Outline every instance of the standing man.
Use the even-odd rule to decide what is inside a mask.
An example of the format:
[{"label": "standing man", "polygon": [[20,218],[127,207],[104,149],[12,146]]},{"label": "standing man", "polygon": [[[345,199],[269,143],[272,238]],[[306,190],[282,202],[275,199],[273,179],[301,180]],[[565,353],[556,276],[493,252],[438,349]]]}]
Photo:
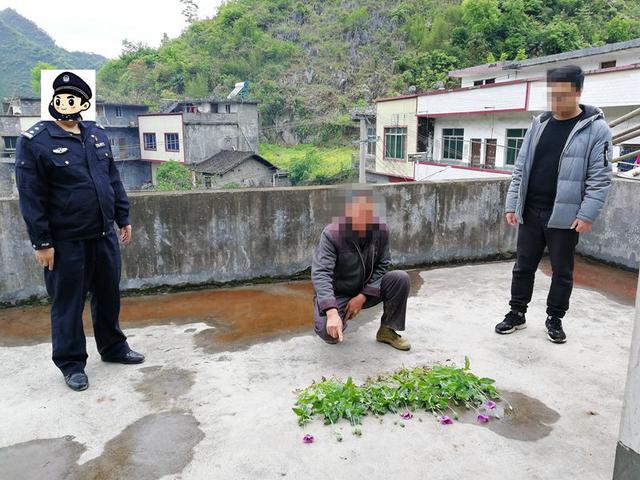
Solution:
[{"label": "standing man", "polygon": [[314,289],[314,310],[315,332],[327,343],[334,344],[342,341],[347,322],[357,316],[360,311],[383,302],[383,314],[376,338],[378,342],[386,343],[399,350],[410,350],[410,344],[395,331],[405,329],[406,306],[410,287],[409,275],[403,271],[387,271],[390,264],[388,228],[374,216],[373,192],[369,190],[352,191],[345,203],[345,215],[324,228],[312,262],[312,281]]},{"label": "standing man", "polygon": [[535,273],[544,251],[547,246],[553,273],[550,290],[548,294],[546,328],[549,341],[563,344],[567,338],[561,322],[568,309],[573,283],[574,256],[580,233],[588,233],[604,204],[610,187],[612,146],[610,129],[600,108],[579,104],[585,76],[579,66],[567,66],[548,71],[547,79],[551,111],[542,114],[533,121],[518,155],[506,202],[506,221],[513,226],[518,225],[517,256],[512,279],[510,309],[503,321],[494,328],[498,334],[508,334],[526,327],[525,314],[533,293]]},{"label": "standing man", "polygon": [[120,248],[113,223],[117,223],[122,244],[129,244],[132,232],[129,220],[129,203],[114,162],[109,140],[103,129],[94,122],[81,121],[81,112],[87,109],[92,95],[90,88],[80,77],[70,72],[63,72],[53,82],[54,94],[49,109],[56,121],[42,121],[23,133],[16,146],[16,176],[20,205],[37,262],[43,267],[47,291],[52,300],[51,312],[53,361],[62,372],[66,383],[71,389],[80,391],[88,388],[88,379],[84,371],[87,357],[82,315],[87,292],[91,292],[91,312],[96,343],[103,361],[128,364],[143,363],[144,356],[131,350],[119,325],[120,296],[119,285],[121,266]]}]

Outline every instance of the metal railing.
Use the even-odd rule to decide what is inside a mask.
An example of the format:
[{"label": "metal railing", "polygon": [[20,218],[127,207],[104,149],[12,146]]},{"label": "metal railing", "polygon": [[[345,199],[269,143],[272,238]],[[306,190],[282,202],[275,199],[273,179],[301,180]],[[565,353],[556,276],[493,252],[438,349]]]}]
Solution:
[{"label": "metal railing", "polygon": [[[640,136],[640,124],[637,124],[620,132],[613,136],[613,145],[618,145],[629,139]],[[638,108],[610,122],[608,127],[612,128],[626,121],[634,118],[640,116],[640,108]],[[627,160],[640,156],[640,150],[636,150],[619,156],[613,159],[611,163],[629,163],[624,160]]]}]

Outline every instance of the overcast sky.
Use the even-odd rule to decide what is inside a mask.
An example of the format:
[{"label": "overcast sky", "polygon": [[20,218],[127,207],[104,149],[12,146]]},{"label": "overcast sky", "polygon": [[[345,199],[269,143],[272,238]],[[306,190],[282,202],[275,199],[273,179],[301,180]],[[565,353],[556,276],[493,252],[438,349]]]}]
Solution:
[{"label": "overcast sky", "polygon": [[[35,23],[52,37],[57,45],[68,50],[78,50],[100,54],[110,58],[117,57],[120,53],[123,38],[135,42],[143,42],[156,47],[165,32],[172,38],[178,36],[185,26],[185,20],[181,14],[182,4],[177,0],[79,0],[66,2],[54,0],[0,0],[0,10],[9,7]],[[223,0],[195,0],[199,7],[199,18],[212,17]]]}]

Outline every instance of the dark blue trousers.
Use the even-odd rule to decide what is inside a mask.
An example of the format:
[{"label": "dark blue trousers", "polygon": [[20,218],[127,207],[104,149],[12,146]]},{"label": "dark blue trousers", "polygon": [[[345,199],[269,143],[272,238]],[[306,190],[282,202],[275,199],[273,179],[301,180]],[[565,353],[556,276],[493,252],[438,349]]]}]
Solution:
[{"label": "dark blue trousers", "polygon": [[83,311],[87,293],[91,293],[91,309],[93,328],[98,350],[102,358],[114,358],[122,356],[130,350],[119,324],[120,298],[119,285],[121,270],[121,256],[117,235],[113,230],[104,237],[84,240],[55,241],[54,267],[52,272],[44,268],[45,283],[48,293],[52,300],[51,314],[53,357],[54,364],[66,375],[84,371],[87,357],[86,344],[82,320]]}]

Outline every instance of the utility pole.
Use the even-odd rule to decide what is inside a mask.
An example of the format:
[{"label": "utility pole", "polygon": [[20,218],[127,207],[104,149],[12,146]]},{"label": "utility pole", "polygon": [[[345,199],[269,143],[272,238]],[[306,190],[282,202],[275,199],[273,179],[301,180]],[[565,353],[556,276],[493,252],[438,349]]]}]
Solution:
[{"label": "utility pole", "polygon": [[369,141],[367,133],[366,120],[363,115],[360,119],[360,145],[359,176],[359,184],[366,184],[366,157],[368,142]]}]

